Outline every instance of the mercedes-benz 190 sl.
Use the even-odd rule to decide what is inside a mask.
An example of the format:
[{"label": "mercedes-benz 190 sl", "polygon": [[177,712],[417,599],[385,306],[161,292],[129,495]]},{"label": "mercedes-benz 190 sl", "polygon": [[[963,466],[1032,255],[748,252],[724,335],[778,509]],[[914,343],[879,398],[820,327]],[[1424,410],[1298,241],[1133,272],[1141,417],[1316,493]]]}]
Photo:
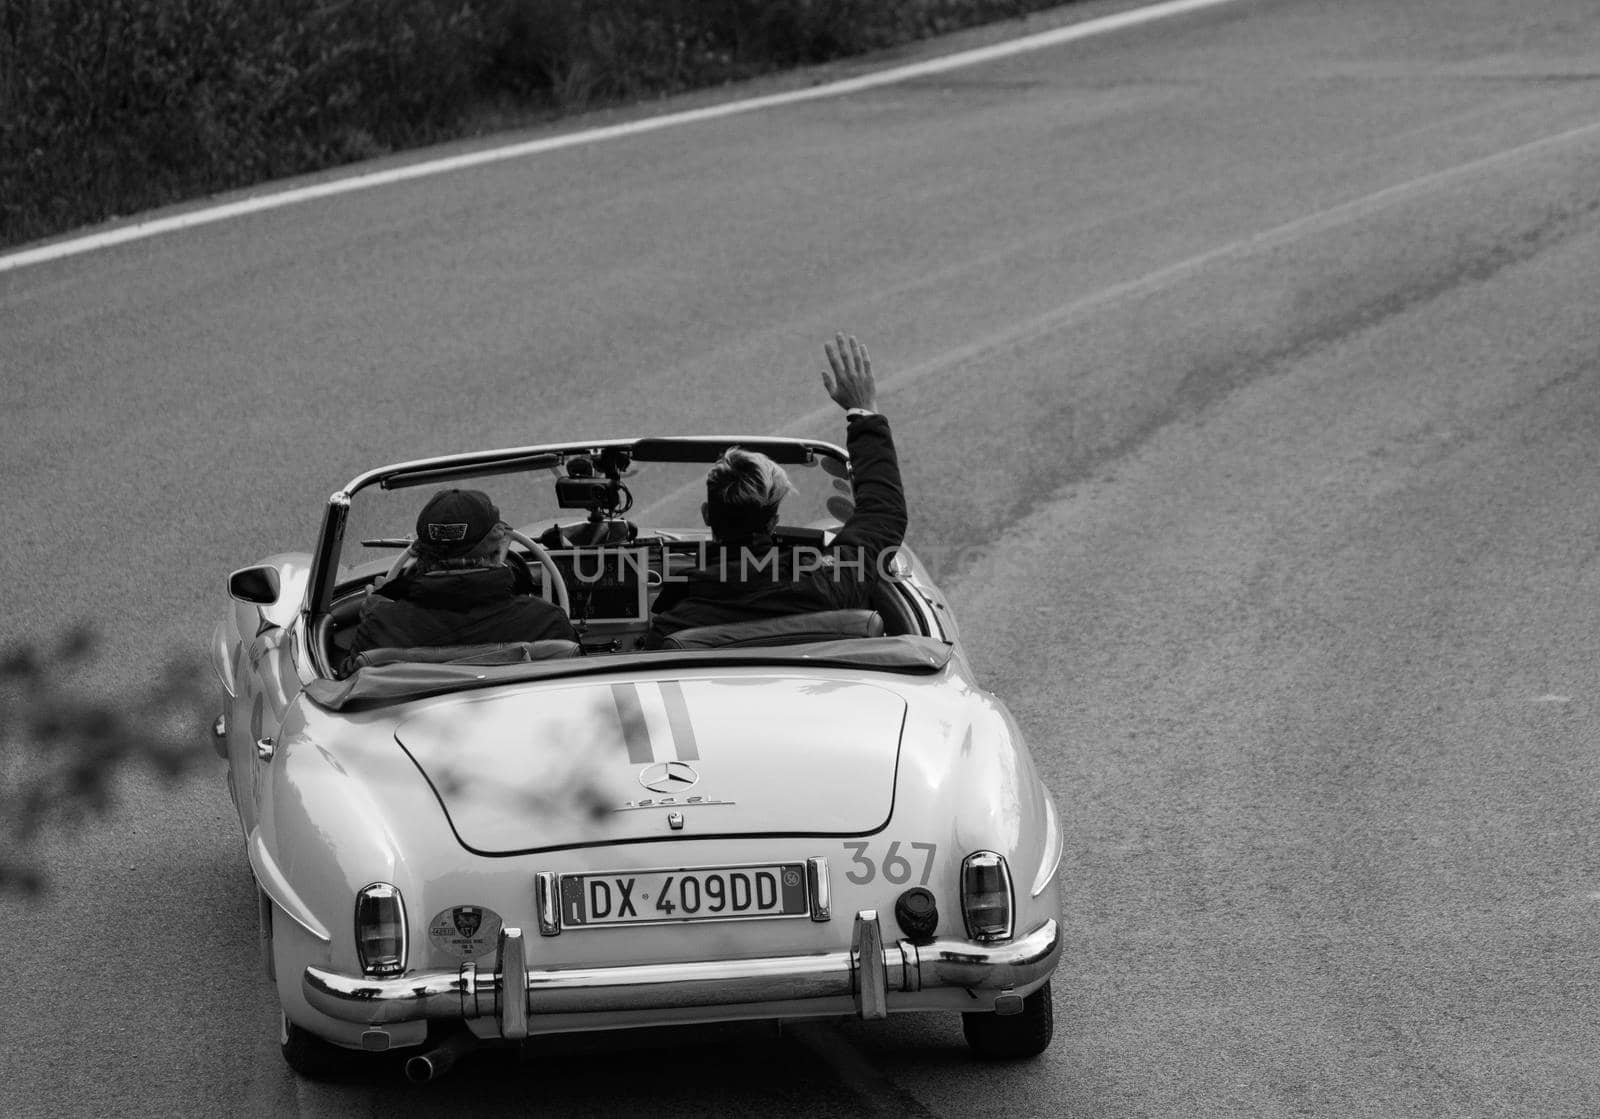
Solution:
[{"label": "mercedes-benz 190 sl", "polygon": [[[355,1052],[409,1051],[408,1074],[427,1080],[468,1049],[552,1033],[741,1020],[958,1012],[977,1055],[1015,1058],[1038,1054],[1052,1038],[1051,978],[1061,951],[1058,815],[1012,716],[970,671],[949,606],[910,547],[886,557],[870,610],[833,611],[680,632],[662,648],[642,648],[654,596],[706,555],[699,507],[707,464],[735,443],[778,460],[794,481],[776,538],[824,545],[852,508],[849,458],[840,447],[809,439],[669,438],[608,439],[435,457],[364,472],[329,498],[311,551],[272,555],[230,575],[231,606],[215,629],[211,656],[226,699],[215,729],[257,890],[264,961],[282,1006],[282,1052],[300,1074],[324,1076]],[[351,665],[350,640],[364,601],[409,547],[415,510],[434,488],[466,485],[492,493],[516,541],[508,558],[524,587],[567,610],[580,640],[366,652]]]}]

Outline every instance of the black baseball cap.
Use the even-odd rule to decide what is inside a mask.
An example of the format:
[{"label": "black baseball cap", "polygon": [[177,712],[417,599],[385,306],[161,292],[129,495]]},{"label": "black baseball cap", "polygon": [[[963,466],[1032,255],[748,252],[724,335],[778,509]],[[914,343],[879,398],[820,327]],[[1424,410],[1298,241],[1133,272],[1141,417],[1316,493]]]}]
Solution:
[{"label": "black baseball cap", "polygon": [[428,501],[419,515],[416,527],[418,543],[434,554],[446,558],[464,556],[480,543],[500,521],[500,512],[486,494],[477,490],[447,489],[438,492]]}]

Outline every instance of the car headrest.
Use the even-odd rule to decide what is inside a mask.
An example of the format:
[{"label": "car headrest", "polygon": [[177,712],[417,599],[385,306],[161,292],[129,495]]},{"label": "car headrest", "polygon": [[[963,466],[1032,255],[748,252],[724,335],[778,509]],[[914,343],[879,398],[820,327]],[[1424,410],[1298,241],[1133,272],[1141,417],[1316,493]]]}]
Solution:
[{"label": "car headrest", "polygon": [[581,649],[577,643],[569,640],[549,639],[540,641],[437,646],[405,647],[383,647],[367,650],[356,656],[351,663],[353,668],[358,668],[406,662],[415,663],[442,663],[500,665],[566,658],[580,655]]},{"label": "car headrest", "polygon": [[671,634],[663,642],[664,649],[699,649],[737,647],[779,646],[843,639],[882,636],[884,629],[882,618],[875,610],[851,609],[814,612],[751,621],[690,628]]}]

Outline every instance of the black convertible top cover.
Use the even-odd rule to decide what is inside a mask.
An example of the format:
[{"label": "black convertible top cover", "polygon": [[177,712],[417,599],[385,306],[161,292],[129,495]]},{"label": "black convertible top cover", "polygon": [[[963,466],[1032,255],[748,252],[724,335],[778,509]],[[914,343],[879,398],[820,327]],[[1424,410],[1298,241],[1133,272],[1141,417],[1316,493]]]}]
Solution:
[{"label": "black convertible top cover", "polygon": [[306,694],[320,706],[330,710],[346,710],[383,705],[442,694],[514,683],[630,672],[659,668],[665,673],[677,668],[774,666],[849,668],[909,675],[932,675],[944,670],[954,652],[951,644],[921,635],[834,640],[780,647],[663,651],[509,664],[396,663],[361,668],[345,680],[317,679],[306,687]]}]

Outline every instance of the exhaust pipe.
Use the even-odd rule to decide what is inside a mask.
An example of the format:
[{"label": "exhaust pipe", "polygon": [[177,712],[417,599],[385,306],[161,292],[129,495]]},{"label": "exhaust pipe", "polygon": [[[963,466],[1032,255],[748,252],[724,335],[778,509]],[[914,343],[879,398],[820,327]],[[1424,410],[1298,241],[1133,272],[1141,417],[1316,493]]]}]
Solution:
[{"label": "exhaust pipe", "polygon": [[405,1074],[410,1081],[417,1084],[428,1083],[450,1070],[461,1055],[476,1047],[477,1039],[469,1031],[461,1030],[448,1036],[434,1048],[425,1053],[408,1059],[405,1064]]}]

